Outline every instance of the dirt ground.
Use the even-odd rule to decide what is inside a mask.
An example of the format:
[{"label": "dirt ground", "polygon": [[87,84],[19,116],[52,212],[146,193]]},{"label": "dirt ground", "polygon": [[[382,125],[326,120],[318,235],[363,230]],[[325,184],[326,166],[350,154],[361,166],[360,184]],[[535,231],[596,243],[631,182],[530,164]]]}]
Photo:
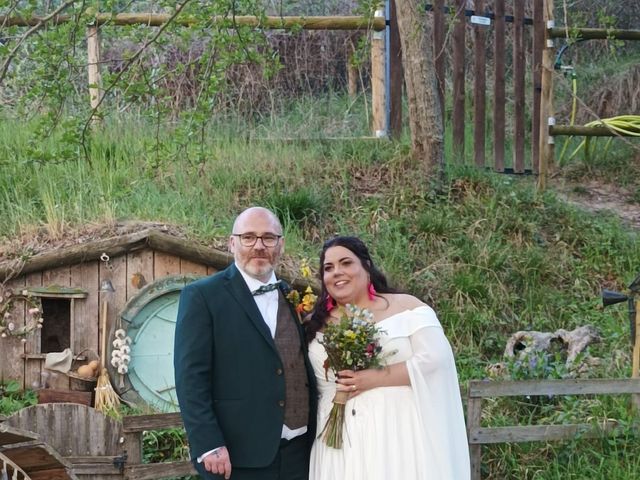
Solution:
[{"label": "dirt ground", "polygon": [[618,215],[624,223],[635,229],[640,231],[640,204],[632,200],[633,192],[627,189],[595,180],[577,183],[568,182],[562,179],[555,179],[550,185],[565,201],[579,208],[604,215]]}]

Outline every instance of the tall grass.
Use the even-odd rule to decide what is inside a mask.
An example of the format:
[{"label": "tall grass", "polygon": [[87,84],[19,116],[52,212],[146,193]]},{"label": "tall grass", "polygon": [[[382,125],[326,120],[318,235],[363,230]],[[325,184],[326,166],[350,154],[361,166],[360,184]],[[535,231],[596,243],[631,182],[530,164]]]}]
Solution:
[{"label": "tall grass", "polygon": [[[89,159],[59,136],[33,145],[30,125],[7,119],[0,124],[0,240],[40,235],[43,230],[56,239],[71,234],[87,225],[129,219],[159,221],[179,225],[193,238],[212,243],[227,236],[236,212],[252,204],[267,205],[279,214],[286,230],[288,262],[304,256],[315,260],[322,241],[336,234],[355,234],[362,237],[393,284],[424,299],[435,307],[455,349],[461,381],[484,377],[487,364],[500,360],[507,336],[521,329],[552,330],[591,323],[599,329],[604,341],[591,347],[590,354],[603,358],[602,365],[592,370],[591,376],[627,377],[630,373],[628,328],[624,308],[603,311],[599,306],[600,287],[623,289],[638,273],[640,248],[637,236],[614,219],[592,216],[567,205],[552,193],[536,194],[532,178],[516,178],[463,167],[449,168],[446,184],[435,190],[423,176],[420,163],[409,156],[406,139],[398,144],[360,140],[317,142],[266,141],[262,135],[248,135],[239,122],[230,127],[213,123],[205,132],[204,141],[185,138],[179,123],[158,127],[133,117],[107,120],[89,143]],[[634,442],[622,440],[579,441],[557,445],[508,445],[486,448],[485,463],[487,478],[598,478],[597,468],[606,469],[610,479],[640,478],[640,466],[632,454]],[[562,420],[570,413],[577,417],[612,418],[631,423],[624,398],[605,400],[597,405],[590,401],[561,403],[534,418],[516,404],[488,404],[483,417],[492,425]],[[271,125],[286,125],[275,119]]]}]

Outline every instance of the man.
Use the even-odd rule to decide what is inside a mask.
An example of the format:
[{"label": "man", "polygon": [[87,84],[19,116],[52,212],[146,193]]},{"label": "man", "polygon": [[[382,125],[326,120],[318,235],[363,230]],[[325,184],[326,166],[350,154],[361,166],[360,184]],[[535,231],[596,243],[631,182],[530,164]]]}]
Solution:
[{"label": "man", "polygon": [[244,211],[236,218],[229,241],[229,247],[234,256],[234,264],[216,274],[186,286],[181,294],[175,335],[174,362],[177,394],[194,464],[203,479],[257,480],[307,480],[309,453],[315,429],[315,381],[308,361],[302,328],[277,283],[274,270],[284,250],[282,227],[276,216],[266,208],[254,207]]}]

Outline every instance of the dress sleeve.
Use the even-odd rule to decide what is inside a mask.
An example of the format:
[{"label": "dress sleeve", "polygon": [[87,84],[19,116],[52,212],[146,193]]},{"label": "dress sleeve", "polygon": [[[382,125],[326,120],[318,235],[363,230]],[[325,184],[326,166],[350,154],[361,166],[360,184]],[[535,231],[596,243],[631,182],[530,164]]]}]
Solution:
[{"label": "dress sleeve", "polygon": [[452,349],[434,312],[430,308],[422,310],[419,314],[429,316],[422,324],[421,328],[415,329],[410,336],[413,355],[406,363],[420,418],[427,443],[429,462],[434,468],[433,478],[468,480],[470,476],[470,467],[468,445],[463,411],[456,368]]}]

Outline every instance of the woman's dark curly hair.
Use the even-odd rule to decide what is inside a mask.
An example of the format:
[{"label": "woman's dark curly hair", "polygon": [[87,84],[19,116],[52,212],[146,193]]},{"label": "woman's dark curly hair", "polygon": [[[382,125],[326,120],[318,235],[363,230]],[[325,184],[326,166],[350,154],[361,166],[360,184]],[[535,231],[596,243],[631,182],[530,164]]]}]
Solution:
[{"label": "woman's dark curly hair", "polygon": [[377,269],[372,260],[367,247],[359,238],[348,236],[337,236],[325,242],[320,255],[319,276],[321,283],[321,291],[308,321],[305,325],[307,342],[311,342],[318,331],[324,327],[329,314],[327,307],[327,300],[329,296],[323,278],[323,268],[326,252],[329,248],[338,246],[343,247],[351,251],[360,261],[364,269],[369,273],[370,279],[377,293],[395,293],[396,290],[388,286],[387,280],[383,273]]}]

